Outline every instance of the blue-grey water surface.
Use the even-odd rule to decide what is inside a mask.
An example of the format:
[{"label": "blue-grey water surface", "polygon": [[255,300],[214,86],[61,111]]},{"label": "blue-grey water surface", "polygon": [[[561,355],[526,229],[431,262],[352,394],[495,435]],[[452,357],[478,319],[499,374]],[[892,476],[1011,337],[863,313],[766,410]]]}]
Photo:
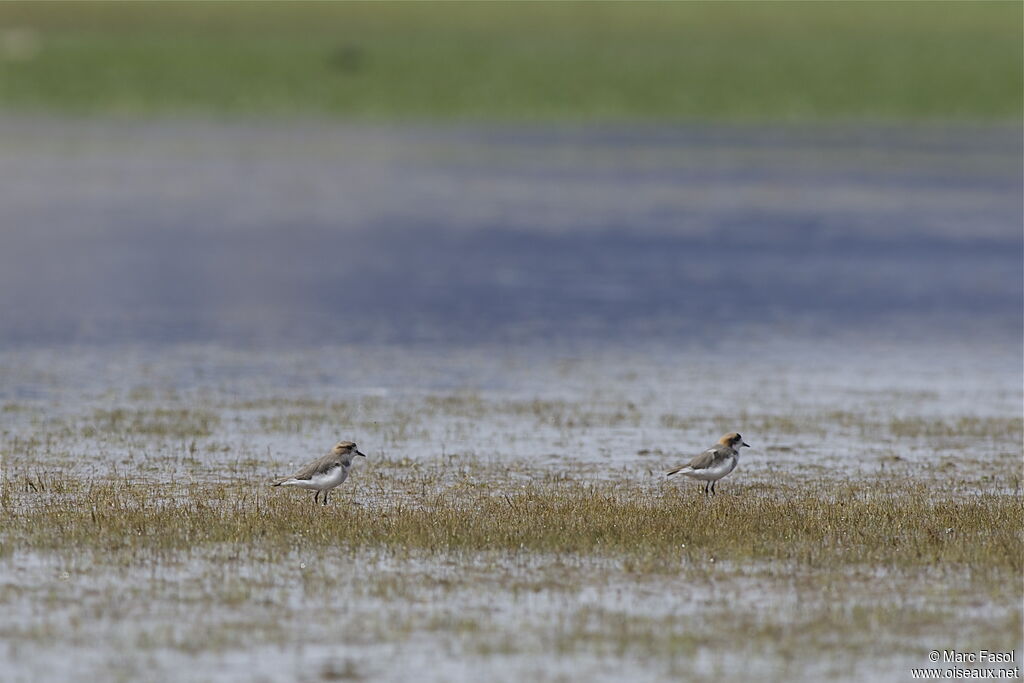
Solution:
[{"label": "blue-grey water surface", "polygon": [[675,128],[467,127],[392,127],[323,123],[247,123],[71,121],[0,118],[0,342],[3,346],[193,342],[251,346],[298,346],[353,342],[489,344],[604,343],[627,346],[641,342],[717,344],[744,336],[811,339],[847,335],[912,343],[939,338],[1019,340],[1022,326],[1022,136],[1017,128],[925,127],[679,127]]}]

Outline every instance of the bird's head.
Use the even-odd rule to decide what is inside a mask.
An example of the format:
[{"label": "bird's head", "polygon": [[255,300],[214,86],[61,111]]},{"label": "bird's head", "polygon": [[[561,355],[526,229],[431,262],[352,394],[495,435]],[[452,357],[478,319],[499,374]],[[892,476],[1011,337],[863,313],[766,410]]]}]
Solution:
[{"label": "bird's head", "polygon": [[735,432],[731,432],[726,434],[719,439],[719,443],[738,451],[743,447],[749,447],[749,444],[745,443],[741,435]]}]

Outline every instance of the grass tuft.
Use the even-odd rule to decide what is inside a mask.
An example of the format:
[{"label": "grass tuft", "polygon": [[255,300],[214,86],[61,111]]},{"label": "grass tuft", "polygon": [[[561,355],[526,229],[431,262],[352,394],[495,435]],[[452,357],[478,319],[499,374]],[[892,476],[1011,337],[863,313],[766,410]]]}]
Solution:
[{"label": "grass tuft", "polygon": [[89,438],[102,434],[144,435],[182,439],[209,436],[219,424],[220,419],[217,414],[206,410],[175,409],[131,410],[118,408],[113,410],[97,410],[91,422],[82,428],[82,436]]}]

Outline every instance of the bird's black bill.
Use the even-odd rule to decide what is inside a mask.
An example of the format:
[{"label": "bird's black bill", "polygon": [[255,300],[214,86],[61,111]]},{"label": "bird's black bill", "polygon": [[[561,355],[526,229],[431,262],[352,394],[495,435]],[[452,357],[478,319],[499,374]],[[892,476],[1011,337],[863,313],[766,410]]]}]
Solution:
[{"label": "bird's black bill", "polygon": [[749,447],[751,446],[745,442],[742,442],[742,446]]},{"label": "bird's black bill", "polygon": [[356,453],[356,455],[361,456],[365,458],[367,456],[361,452],[357,450]]}]

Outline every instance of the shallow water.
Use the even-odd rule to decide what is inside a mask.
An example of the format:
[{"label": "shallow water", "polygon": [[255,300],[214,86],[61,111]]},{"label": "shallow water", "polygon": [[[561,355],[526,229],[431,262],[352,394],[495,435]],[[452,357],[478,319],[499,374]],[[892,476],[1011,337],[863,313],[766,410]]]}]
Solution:
[{"label": "shallow water", "polygon": [[23,345],[76,342],[187,342],[285,346],[360,342],[494,344],[689,342],[716,346],[738,337],[809,338],[848,334],[913,342],[947,337],[1019,340],[1022,321],[1021,134],[1016,128],[925,127],[719,128],[394,128],[325,124],[120,123],[3,118],[0,125],[0,217],[5,227],[0,255],[0,343]]},{"label": "shallow water", "polygon": [[[6,608],[2,622],[5,680],[139,679],[236,680],[240,675],[258,680],[476,680],[482,677],[495,680],[676,680],[819,679],[826,676],[849,680],[906,680],[908,668],[922,665],[925,653],[958,633],[994,644],[993,631],[1014,621],[1016,608],[1007,602],[980,602],[956,596],[938,603],[935,592],[974,587],[969,573],[943,568],[921,573],[853,571],[819,580],[797,566],[714,566],[687,570],[686,577],[638,574],[614,562],[558,557],[493,554],[434,556],[364,552],[357,554],[300,548],[284,562],[268,562],[227,547],[179,556],[143,558],[129,566],[110,566],[101,558],[16,554],[3,560],[0,589]],[[903,610],[916,628],[903,633],[886,620],[873,625],[887,640],[884,652],[873,651],[871,630],[815,627],[815,619],[856,619],[859,611],[883,619],[894,610]]]}]

